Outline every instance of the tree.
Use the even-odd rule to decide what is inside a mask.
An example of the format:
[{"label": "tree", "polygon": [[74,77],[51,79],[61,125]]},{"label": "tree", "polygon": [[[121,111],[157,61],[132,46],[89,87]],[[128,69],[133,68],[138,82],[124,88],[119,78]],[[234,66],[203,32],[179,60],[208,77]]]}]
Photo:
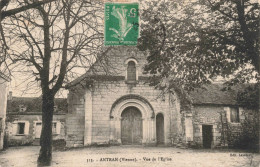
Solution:
[{"label": "tree", "polygon": [[[8,54],[7,53],[8,47],[6,43],[5,37],[1,22],[7,17],[14,16],[14,15],[30,9],[35,8],[41,5],[51,2],[55,0],[34,1],[30,2],[28,0],[24,0],[24,2],[16,3],[18,5],[10,5],[11,1],[10,3],[11,0],[1,0],[0,3],[0,34],[1,38],[0,39],[1,43],[0,44],[2,45],[0,49],[1,56],[0,63],[0,68],[3,63],[7,68],[6,59]],[[7,7],[12,6],[11,10]]]},{"label": "tree", "polygon": [[71,0],[57,0],[54,2],[39,6],[35,9],[28,10],[18,15],[13,16],[5,20],[4,28],[12,28],[8,31],[10,47],[10,57],[16,68],[30,75],[35,79],[31,82],[37,82],[41,88],[42,98],[42,127],[40,143],[41,148],[38,160],[39,165],[50,165],[52,154],[52,123],[54,107],[54,98],[57,93],[69,79],[80,68],[88,68],[91,63],[95,60],[95,56],[100,51],[103,37],[102,28],[102,24],[103,6],[101,2],[97,1]]},{"label": "tree", "polygon": [[162,89],[169,90],[174,87],[181,87],[188,91],[200,86],[211,82],[215,77],[220,76],[231,79],[227,83],[232,84],[248,82],[253,79],[258,81],[259,67],[259,43],[258,39],[259,35],[259,4],[250,0],[243,0],[239,1],[235,0],[218,1],[205,0],[192,1],[151,1],[148,6],[142,13],[143,21],[139,48],[142,50],[149,50],[151,54],[148,58],[148,63],[145,67],[146,73],[154,74],[152,85],[156,85]]}]

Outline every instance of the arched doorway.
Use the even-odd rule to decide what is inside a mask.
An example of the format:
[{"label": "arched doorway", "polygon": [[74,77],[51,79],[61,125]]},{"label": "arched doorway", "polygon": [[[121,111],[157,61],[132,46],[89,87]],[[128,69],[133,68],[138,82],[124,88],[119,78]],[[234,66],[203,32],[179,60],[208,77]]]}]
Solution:
[{"label": "arched doorway", "polygon": [[121,138],[122,144],[127,144],[125,145],[132,144],[142,144],[142,133],[143,135],[142,128],[142,115],[140,111],[135,107],[128,107],[122,112],[121,117]]},{"label": "arched doorway", "polygon": [[160,113],[156,115],[156,132],[157,144],[164,144],[164,118],[163,114]]}]

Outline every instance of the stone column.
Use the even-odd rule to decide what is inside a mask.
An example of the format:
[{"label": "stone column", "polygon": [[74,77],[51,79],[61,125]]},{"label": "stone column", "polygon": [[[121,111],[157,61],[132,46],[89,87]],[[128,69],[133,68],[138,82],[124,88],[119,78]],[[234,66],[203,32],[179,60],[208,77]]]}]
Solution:
[{"label": "stone column", "polygon": [[185,126],[186,138],[186,142],[191,141],[193,141],[193,128],[192,117],[192,113],[186,113],[185,120]]},{"label": "stone column", "polygon": [[142,143],[145,144],[146,144],[147,141],[148,131],[147,118],[143,118],[145,119],[142,119],[143,123],[143,138]]},{"label": "stone column", "polygon": [[109,140],[111,141],[114,140],[114,132],[115,130],[114,121],[115,123],[114,118],[110,118],[110,136]]},{"label": "stone column", "polygon": [[153,118],[148,118],[148,140],[149,144],[154,144],[155,140],[155,130],[154,125],[155,123]]},{"label": "stone column", "polygon": [[121,144],[121,118],[114,118],[115,120],[115,139],[119,142],[117,143]]},{"label": "stone column", "polygon": [[149,118],[146,118],[147,127],[146,128],[147,133],[146,140],[146,144],[149,144],[150,142],[150,130],[151,132],[150,126],[150,122]]},{"label": "stone column", "polygon": [[93,110],[92,112],[92,93],[91,89],[87,89],[85,95],[85,101],[84,105],[85,113],[85,123],[84,140],[84,146],[92,144],[92,118],[93,120],[92,114]]},{"label": "stone column", "polygon": [[165,113],[164,116],[164,137],[165,145],[170,145],[171,143],[171,141],[169,137],[170,133],[170,128],[172,128],[170,125],[170,117],[169,113]]},{"label": "stone column", "polygon": [[156,143],[156,130],[155,125],[156,123],[155,118],[151,118],[151,131],[152,129],[151,134],[151,141],[154,143]]}]

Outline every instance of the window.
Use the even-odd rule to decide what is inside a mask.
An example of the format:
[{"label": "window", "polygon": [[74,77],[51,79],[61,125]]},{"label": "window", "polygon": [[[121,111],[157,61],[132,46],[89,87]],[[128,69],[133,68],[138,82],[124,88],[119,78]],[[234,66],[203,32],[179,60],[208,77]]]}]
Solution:
[{"label": "window", "polygon": [[[40,138],[42,127],[42,122],[36,122],[35,125],[35,138]],[[61,123],[59,122],[53,122],[52,125],[52,134],[57,134],[55,135],[60,134],[60,127]]]},{"label": "window", "polygon": [[239,109],[237,108],[231,108],[230,111],[230,118],[231,122],[238,123],[239,121]]},{"label": "window", "polygon": [[53,134],[57,134],[57,123],[55,122],[53,122],[52,127],[52,132]]},{"label": "window", "polygon": [[58,106],[56,105],[54,105],[54,112],[57,112],[58,110]]},{"label": "window", "polygon": [[24,134],[25,130],[24,132],[25,128],[25,123],[18,123],[17,129],[18,127],[17,132],[17,134]]},{"label": "window", "polygon": [[19,105],[19,112],[25,112],[27,109],[27,107],[23,105]]},{"label": "window", "polygon": [[224,107],[224,109],[226,112],[227,121],[233,123],[238,123],[240,122],[239,109],[238,107]]},{"label": "window", "polygon": [[128,62],[127,71],[127,81],[134,82],[136,81],[136,66],[134,61],[130,61]]},{"label": "window", "polygon": [[15,135],[28,135],[29,133],[29,122],[27,121],[14,121],[12,124],[12,134]]}]

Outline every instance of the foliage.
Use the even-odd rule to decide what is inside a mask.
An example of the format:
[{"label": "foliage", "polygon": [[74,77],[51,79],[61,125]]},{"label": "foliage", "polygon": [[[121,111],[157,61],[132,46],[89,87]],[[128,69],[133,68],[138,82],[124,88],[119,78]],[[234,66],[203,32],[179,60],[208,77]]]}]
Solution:
[{"label": "foliage", "polygon": [[[232,148],[247,149],[253,151],[258,151],[259,147],[259,127],[258,116],[258,112],[257,112],[253,110],[247,110],[246,112],[245,110],[243,114],[245,117],[246,118],[242,120],[240,124],[241,131],[238,136],[232,136],[232,130],[229,133],[229,137],[230,141],[229,142]],[[229,125],[231,128],[232,129],[232,125]]]},{"label": "foliage", "polygon": [[150,50],[150,55],[148,58],[148,63],[145,67],[145,71],[150,74],[155,75],[151,84],[156,85],[162,89],[167,90],[176,87],[181,87],[187,90],[191,90],[196,87],[209,83],[219,75],[225,78],[230,77],[230,84],[247,82],[253,79],[258,79],[259,65],[258,33],[259,21],[259,11],[258,13],[259,3],[248,0],[234,1],[236,0],[198,1],[158,1],[154,0],[147,3],[146,7],[142,12],[142,18],[144,22],[142,24],[141,38],[139,40],[139,48],[142,50]]},{"label": "foliage", "polygon": [[238,93],[237,98],[238,104],[246,108],[251,109],[258,109],[259,107],[259,84],[253,84],[255,85],[250,85],[247,87],[242,91]]},{"label": "foliage", "polygon": [[54,108],[54,98],[57,93],[71,78],[75,77],[79,68],[88,69],[96,58],[101,49],[103,39],[102,26],[103,4],[99,1],[65,0],[55,0],[54,2],[45,4],[5,19],[3,28],[8,36],[10,62],[10,67],[15,67],[15,70],[21,74],[27,76],[26,81],[28,90],[34,86],[41,88],[42,100],[42,127],[40,143],[41,147],[38,159],[39,165],[50,165],[52,156],[52,124]]}]

